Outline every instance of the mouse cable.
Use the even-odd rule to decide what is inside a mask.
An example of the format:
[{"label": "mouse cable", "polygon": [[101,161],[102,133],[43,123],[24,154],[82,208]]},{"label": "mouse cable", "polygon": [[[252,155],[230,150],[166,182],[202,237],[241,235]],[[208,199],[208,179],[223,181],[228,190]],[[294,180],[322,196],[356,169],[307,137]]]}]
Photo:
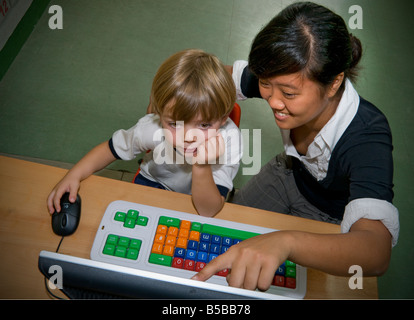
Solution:
[{"label": "mouse cable", "polygon": [[[67,300],[67,299],[60,297],[51,292],[51,291],[48,284],[48,280],[45,276],[44,279],[44,281],[45,287],[47,291],[48,294],[52,297],[59,300]],[[64,238],[64,236],[62,236],[60,241],[57,247],[56,252],[57,254]]]},{"label": "mouse cable", "polygon": [[62,236],[60,241],[56,250],[56,252],[57,254],[59,250],[62,242],[64,238],[64,236]]}]

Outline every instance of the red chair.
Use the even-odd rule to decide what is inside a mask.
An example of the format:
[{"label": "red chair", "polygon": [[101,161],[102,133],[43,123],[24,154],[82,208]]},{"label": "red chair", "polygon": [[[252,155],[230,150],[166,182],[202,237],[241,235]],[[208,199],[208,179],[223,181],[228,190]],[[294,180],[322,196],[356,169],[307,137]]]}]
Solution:
[{"label": "red chair", "polygon": [[[241,110],[240,106],[236,103],[235,103],[233,108],[229,115],[229,116],[236,125],[238,127],[239,127],[241,118]],[[140,171],[140,167],[139,167],[132,181],[133,183]],[[137,162],[141,163],[142,159],[141,159]],[[151,151],[149,150],[148,150],[147,153]]]},{"label": "red chair", "polygon": [[240,106],[236,103],[235,103],[233,108],[229,116],[237,126],[238,127],[239,127],[241,118],[241,110]]}]

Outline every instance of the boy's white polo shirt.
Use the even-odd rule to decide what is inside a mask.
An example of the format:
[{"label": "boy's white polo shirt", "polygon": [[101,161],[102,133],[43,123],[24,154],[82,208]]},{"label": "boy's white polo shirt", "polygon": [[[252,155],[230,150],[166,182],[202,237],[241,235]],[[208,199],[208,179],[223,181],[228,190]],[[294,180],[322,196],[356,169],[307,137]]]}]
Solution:
[{"label": "boy's white polo shirt", "polygon": [[[127,130],[122,129],[115,132],[112,137],[112,143],[114,150],[119,158],[123,160],[132,160],[139,154],[151,149],[151,152],[145,154],[141,167],[140,173],[146,178],[152,181],[160,183],[168,190],[189,194],[191,194],[192,166],[178,154],[178,162],[176,152],[165,138],[165,133],[161,125],[159,116],[154,114],[148,114],[139,120],[137,124]],[[216,185],[222,186],[230,190],[233,188],[233,180],[238,172],[240,160],[242,156],[243,148],[242,137],[239,129],[230,118],[226,122],[219,130],[222,135],[225,142],[225,156],[221,157],[219,162],[211,165],[214,180]]]}]

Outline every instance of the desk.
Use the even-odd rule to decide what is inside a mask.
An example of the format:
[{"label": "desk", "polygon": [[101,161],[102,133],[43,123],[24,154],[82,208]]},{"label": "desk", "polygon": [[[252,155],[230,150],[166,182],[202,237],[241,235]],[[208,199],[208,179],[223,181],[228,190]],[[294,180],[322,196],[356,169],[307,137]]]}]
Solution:
[{"label": "desk", "polygon": [[[40,250],[55,251],[60,240],[51,230],[51,219],[46,206],[46,199],[51,189],[65,174],[67,170],[26,161],[0,156],[0,247],[1,252],[0,275],[0,299],[48,299],[43,278],[37,266]],[[92,176],[82,182],[79,193],[82,198],[82,211],[81,222],[75,234],[63,240],[59,252],[88,259],[96,231],[107,206],[114,200],[123,200],[196,214],[192,205],[190,196],[174,192],[145,187],[126,182],[96,176]],[[339,226],[240,206],[227,203],[217,217],[218,218],[282,230],[291,229],[321,233],[339,233]],[[362,290],[350,290],[348,284],[348,278],[334,276],[308,268],[307,299],[356,299],[360,298],[371,299],[378,297],[376,278],[364,278]]]}]

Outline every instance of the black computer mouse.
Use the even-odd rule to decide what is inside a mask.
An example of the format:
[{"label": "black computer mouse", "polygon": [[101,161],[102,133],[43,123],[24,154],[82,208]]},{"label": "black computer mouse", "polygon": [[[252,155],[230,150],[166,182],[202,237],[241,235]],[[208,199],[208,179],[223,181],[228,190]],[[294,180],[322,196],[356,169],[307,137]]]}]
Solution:
[{"label": "black computer mouse", "polygon": [[81,213],[81,199],[78,194],[76,200],[73,204],[69,200],[69,193],[65,193],[60,200],[61,208],[61,212],[54,212],[52,216],[52,228],[54,233],[60,236],[69,236],[75,232],[79,224]]}]

